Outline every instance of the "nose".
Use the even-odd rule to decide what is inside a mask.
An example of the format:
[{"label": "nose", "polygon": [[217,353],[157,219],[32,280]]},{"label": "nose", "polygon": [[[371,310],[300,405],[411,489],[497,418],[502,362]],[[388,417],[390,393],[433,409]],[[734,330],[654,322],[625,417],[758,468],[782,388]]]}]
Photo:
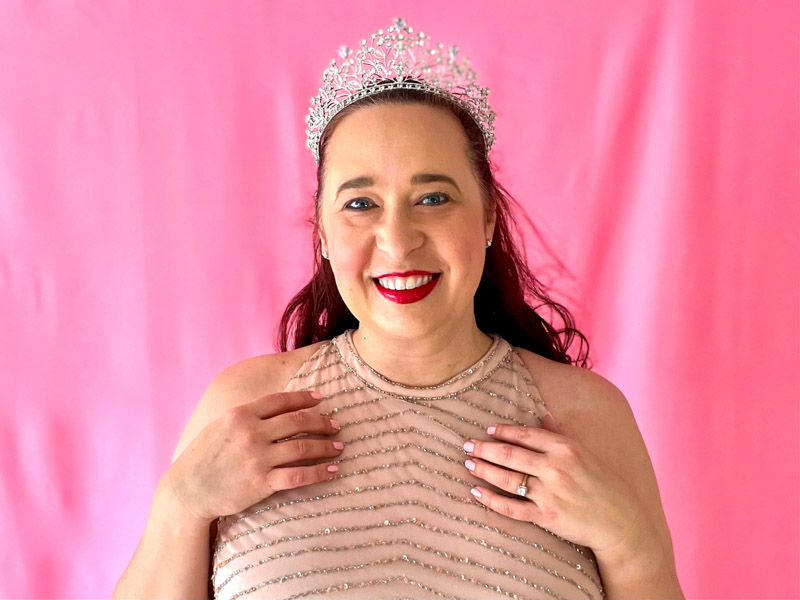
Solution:
[{"label": "nose", "polygon": [[375,233],[376,246],[392,260],[400,262],[424,243],[424,233],[413,219],[409,211],[399,207],[384,210],[384,217],[377,226]]}]

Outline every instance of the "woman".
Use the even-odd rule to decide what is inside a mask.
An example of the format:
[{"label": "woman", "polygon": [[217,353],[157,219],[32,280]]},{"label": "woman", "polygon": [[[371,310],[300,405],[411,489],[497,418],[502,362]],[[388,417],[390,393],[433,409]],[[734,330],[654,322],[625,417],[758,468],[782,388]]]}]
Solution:
[{"label": "woman", "polygon": [[[309,119],[309,144],[318,163],[314,242],[320,253],[312,282],[293,299],[282,318],[278,354],[252,358],[227,369],[212,382],[180,440],[171,465],[159,485],[144,538],[115,592],[115,597],[146,596],[248,598],[353,597],[682,598],[675,570],[671,541],[650,460],[625,398],[611,383],[572,362],[566,351],[575,334],[568,311],[548,299],[519,257],[510,234],[507,199],[492,173],[487,157],[494,139],[486,90],[476,87],[471,69],[455,61],[456,47],[426,53],[411,70],[402,62],[428,42],[398,20],[354,57],[343,47],[343,67],[328,70]],[[559,313],[569,327],[558,333],[525,302],[526,291]],[[376,59],[392,65],[393,73],[375,65]],[[360,86],[346,85],[355,72]]]}]

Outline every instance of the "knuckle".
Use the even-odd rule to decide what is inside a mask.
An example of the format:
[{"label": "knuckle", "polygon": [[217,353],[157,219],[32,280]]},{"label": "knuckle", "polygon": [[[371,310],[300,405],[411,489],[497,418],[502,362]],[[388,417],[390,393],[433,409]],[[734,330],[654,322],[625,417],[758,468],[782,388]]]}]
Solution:
[{"label": "knuckle", "polygon": [[302,411],[294,411],[289,414],[291,423],[299,427],[305,426],[308,421],[308,414]]},{"label": "knuckle", "polygon": [[500,487],[504,489],[512,489],[510,488],[516,489],[519,482],[512,481],[512,473],[508,471],[504,471],[500,477]]},{"label": "knuckle", "polygon": [[271,395],[272,401],[282,405],[285,405],[291,402],[291,397],[287,394],[283,392],[279,392]]},{"label": "knuckle", "polygon": [[558,470],[555,465],[550,462],[545,462],[541,468],[542,473],[541,473],[540,477],[549,481],[555,481],[558,477]]},{"label": "knuckle", "polygon": [[571,476],[567,471],[562,468],[553,468],[553,480],[558,487],[563,488],[568,487],[572,480]]},{"label": "knuckle", "polygon": [[223,418],[226,424],[235,426],[245,420],[246,416],[246,410],[244,405],[239,405],[229,409],[224,413]]},{"label": "knuckle", "polygon": [[278,490],[283,490],[295,488],[303,484],[304,477],[302,469],[294,468],[283,468],[270,471],[270,483],[272,487]]},{"label": "knuckle", "polygon": [[261,466],[256,467],[255,464],[253,468],[244,468],[243,471],[247,481],[250,482],[253,488],[263,492],[264,491],[274,489],[276,484],[275,477],[271,469],[266,469]]},{"label": "knuckle", "polygon": [[510,516],[513,511],[511,504],[507,498],[503,497],[498,499],[497,505],[498,511],[508,516]]},{"label": "knuckle", "polygon": [[547,505],[540,507],[541,509],[542,516],[545,521],[552,522],[556,520],[558,516],[558,511],[551,505]]},{"label": "knuckle", "polygon": [[312,450],[312,445],[308,439],[298,439],[293,441],[294,449],[296,455],[302,457],[307,457],[311,454]]},{"label": "knuckle", "polygon": [[237,431],[237,439],[240,445],[246,447],[250,447],[256,444],[257,440],[257,432],[251,427],[240,427]]},{"label": "knuckle", "polygon": [[303,485],[306,481],[306,471],[302,469],[295,468],[290,470],[287,474],[288,484],[292,487],[297,487]]},{"label": "knuckle", "polygon": [[514,446],[508,445],[501,445],[498,450],[498,458],[505,464],[510,463],[516,454]]},{"label": "knuckle", "polygon": [[575,458],[577,455],[577,449],[573,441],[569,439],[567,439],[560,442],[560,452],[563,457],[568,458]]},{"label": "knuckle", "polygon": [[529,429],[524,427],[513,427],[510,432],[512,438],[518,441],[524,441],[528,439],[529,435]]}]

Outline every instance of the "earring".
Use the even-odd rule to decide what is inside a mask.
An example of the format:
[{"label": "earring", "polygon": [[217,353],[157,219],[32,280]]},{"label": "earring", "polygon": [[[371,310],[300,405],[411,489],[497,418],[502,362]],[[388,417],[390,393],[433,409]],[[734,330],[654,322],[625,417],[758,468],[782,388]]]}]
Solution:
[{"label": "earring", "polygon": [[327,253],[325,250],[322,250],[322,255],[324,259],[326,259],[328,258]]},{"label": "earring", "polygon": [[487,248],[491,246],[492,241],[490,240],[488,240],[487,244]]}]

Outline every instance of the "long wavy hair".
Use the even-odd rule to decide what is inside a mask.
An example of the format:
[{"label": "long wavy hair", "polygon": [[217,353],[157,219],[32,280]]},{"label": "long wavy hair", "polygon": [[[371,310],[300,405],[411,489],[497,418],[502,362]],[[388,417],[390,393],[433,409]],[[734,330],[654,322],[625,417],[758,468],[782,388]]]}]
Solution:
[{"label": "long wavy hair", "polygon": [[[485,211],[495,211],[496,223],[491,245],[487,250],[482,277],[474,297],[474,310],[477,326],[482,332],[499,334],[513,346],[521,347],[557,362],[587,367],[589,347],[587,338],[575,328],[573,319],[567,308],[548,297],[545,286],[533,275],[513,238],[511,229],[516,223],[510,209],[511,202],[535,229],[523,209],[494,177],[492,167],[485,155],[485,143],[481,129],[463,109],[444,97],[409,89],[393,89],[359,100],[336,114],[327,126],[320,140],[320,158],[317,170],[317,189],[314,194],[314,216],[308,221],[313,225],[314,271],[310,281],[291,299],[281,318],[276,341],[281,352],[330,339],[350,328],[358,328],[358,321],[346,306],[338,291],[329,261],[321,259],[319,230],[321,190],[325,174],[327,144],[338,123],[353,111],[369,106],[416,103],[450,110],[460,121],[468,139],[467,158],[480,187]],[[542,308],[561,321],[562,327],[558,329],[536,312]],[[579,351],[574,361],[567,352],[577,337],[580,342]]]}]

